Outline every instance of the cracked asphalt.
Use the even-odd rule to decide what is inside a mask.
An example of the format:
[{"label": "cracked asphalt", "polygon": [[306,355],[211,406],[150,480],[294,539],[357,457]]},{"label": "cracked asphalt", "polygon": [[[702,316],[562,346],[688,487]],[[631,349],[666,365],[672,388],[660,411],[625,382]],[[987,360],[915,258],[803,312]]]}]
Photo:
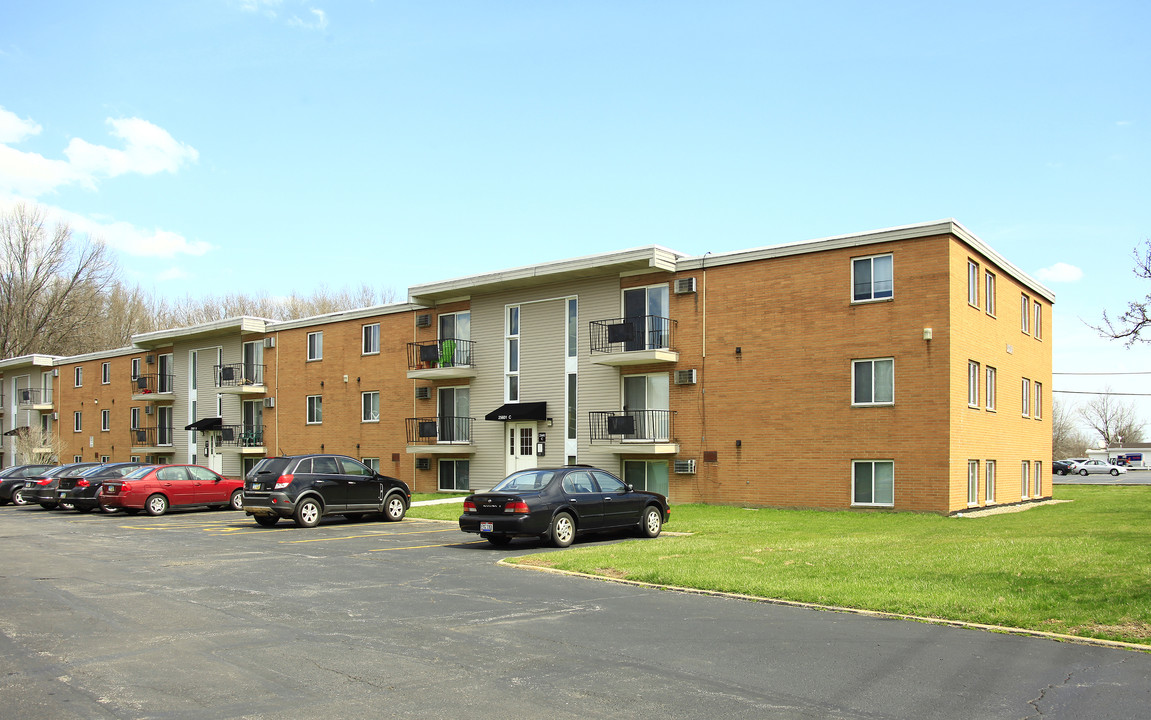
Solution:
[{"label": "cracked asphalt", "polygon": [[[5,553],[0,578],[0,688],[3,718],[425,718],[456,717],[643,718],[1137,718],[1151,715],[1151,654],[904,621],[696,595],[496,566],[498,559],[542,549],[532,541],[497,549],[444,523],[409,519],[397,524],[330,520],[309,531],[286,524],[265,530],[235,511],[191,511],[157,518],[68,514],[12,506],[0,508],[0,540]],[[631,541],[601,536],[589,542]]]}]

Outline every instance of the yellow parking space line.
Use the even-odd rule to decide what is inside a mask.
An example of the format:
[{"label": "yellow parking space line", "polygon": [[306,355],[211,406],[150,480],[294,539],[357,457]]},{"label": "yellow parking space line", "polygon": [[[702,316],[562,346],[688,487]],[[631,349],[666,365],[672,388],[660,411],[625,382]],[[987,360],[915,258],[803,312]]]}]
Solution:
[{"label": "yellow parking space line", "polygon": [[487,543],[486,539],[477,541],[472,541],[456,543],[431,544],[427,545],[412,546],[389,548],[380,548],[371,550],[368,552],[382,552],[398,550],[403,550],[418,549],[440,547],[452,547],[462,545]]},{"label": "yellow parking space line", "polygon": [[432,533],[458,531],[457,527],[435,530],[420,530],[408,532],[398,532],[378,531],[366,534],[337,537],[333,537],[313,538],[301,540],[281,541],[286,544],[321,542],[332,540],[338,540],[355,539],[369,537],[387,537],[405,535],[425,534]]}]

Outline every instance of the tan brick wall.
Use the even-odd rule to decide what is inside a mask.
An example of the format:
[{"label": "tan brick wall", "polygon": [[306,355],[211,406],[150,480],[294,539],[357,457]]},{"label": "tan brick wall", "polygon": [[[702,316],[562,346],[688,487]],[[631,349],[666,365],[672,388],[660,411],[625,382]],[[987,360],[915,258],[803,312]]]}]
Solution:
[{"label": "tan brick wall", "polygon": [[[127,355],[67,364],[59,366],[59,377],[55,378],[54,394],[59,418],[55,424],[64,446],[60,462],[71,462],[75,455],[80,455],[85,462],[98,460],[107,455],[112,462],[129,461],[131,457],[130,408],[135,405],[131,400],[131,358],[144,356],[143,351]],[[106,385],[101,382],[101,366],[106,362],[110,364],[110,383]],[[77,410],[82,413],[82,433],[73,432],[74,414]],[[79,388],[74,387],[75,367],[83,367],[83,385]],[[101,431],[101,410],[109,410],[109,431]],[[144,416],[141,408],[141,423]]]}]

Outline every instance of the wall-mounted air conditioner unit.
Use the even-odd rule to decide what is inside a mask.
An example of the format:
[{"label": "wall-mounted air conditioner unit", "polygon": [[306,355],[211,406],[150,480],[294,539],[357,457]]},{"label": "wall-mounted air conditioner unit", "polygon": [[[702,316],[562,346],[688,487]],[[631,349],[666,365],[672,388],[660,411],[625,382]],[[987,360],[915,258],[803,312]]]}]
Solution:
[{"label": "wall-mounted air conditioner unit", "polygon": [[416,470],[429,470],[431,466],[430,458],[424,457],[416,458]]},{"label": "wall-mounted air conditioner unit", "polygon": [[674,376],[674,382],[678,385],[685,385],[696,384],[697,380],[696,375],[696,369],[692,368],[693,369],[676,370]]},{"label": "wall-mounted air conditioner unit", "polygon": [[416,316],[416,327],[431,327],[431,314],[425,313]]},{"label": "wall-mounted air conditioner unit", "polygon": [[674,460],[674,474],[695,474],[696,470],[696,462],[693,458],[688,460]]},{"label": "wall-mounted air conditioner unit", "polygon": [[52,376],[55,377],[59,377],[59,368],[53,368],[52,372]]},{"label": "wall-mounted air conditioner unit", "polygon": [[678,278],[675,283],[675,294],[681,294],[696,293],[696,278],[694,277]]},{"label": "wall-mounted air conditioner unit", "polygon": [[275,408],[275,397],[266,397],[263,401],[263,407],[268,408]]},{"label": "wall-mounted air conditioner unit", "polygon": [[273,336],[264,338],[263,343],[263,348],[276,348],[276,338]]},{"label": "wall-mounted air conditioner unit", "polygon": [[146,405],[144,409],[144,411],[146,415],[150,415],[154,414],[154,406],[150,405]]},{"label": "wall-mounted air conditioner unit", "polygon": [[415,395],[416,399],[429,399],[431,396],[431,390],[430,386],[419,386],[415,388]]},{"label": "wall-mounted air conditioner unit", "polygon": [[54,421],[58,421],[59,419],[59,413],[57,412],[53,412],[52,415],[52,420]]},{"label": "wall-mounted air conditioner unit", "polygon": [[145,363],[149,365],[151,365],[155,363],[155,356],[150,354],[145,356]]}]

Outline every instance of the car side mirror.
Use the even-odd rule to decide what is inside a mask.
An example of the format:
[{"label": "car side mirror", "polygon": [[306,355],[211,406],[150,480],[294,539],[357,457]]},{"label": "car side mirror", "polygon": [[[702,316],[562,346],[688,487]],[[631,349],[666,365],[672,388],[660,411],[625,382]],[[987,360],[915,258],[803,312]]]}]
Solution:
[{"label": "car side mirror", "polygon": [[629,484],[625,484],[625,492],[632,492],[635,490],[634,489],[633,485]]}]

